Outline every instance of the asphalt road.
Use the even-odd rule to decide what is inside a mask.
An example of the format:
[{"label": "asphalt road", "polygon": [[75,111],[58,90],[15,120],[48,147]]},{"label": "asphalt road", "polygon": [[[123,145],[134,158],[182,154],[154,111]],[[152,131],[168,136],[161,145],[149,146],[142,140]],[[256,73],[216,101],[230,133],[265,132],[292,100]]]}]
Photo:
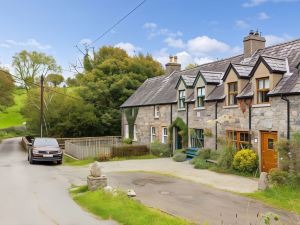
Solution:
[{"label": "asphalt road", "polygon": [[101,221],[91,215],[80,208],[70,197],[68,193],[68,189],[70,185],[67,178],[60,174],[59,166],[47,165],[30,165],[27,161],[27,155],[22,151],[19,143],[20,139],[10,139],[4,140],[0,146],[0,178],[1,182],[0,189],[0,224],[3,225],[79,225],[100,225],[117,224],[111,221]]}]

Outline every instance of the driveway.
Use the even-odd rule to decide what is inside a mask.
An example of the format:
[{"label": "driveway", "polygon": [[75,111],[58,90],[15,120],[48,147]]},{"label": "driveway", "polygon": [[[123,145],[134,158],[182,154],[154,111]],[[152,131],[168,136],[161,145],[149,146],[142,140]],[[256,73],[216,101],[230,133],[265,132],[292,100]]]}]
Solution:
[{"label": "driveway", "polygon": [[21,149],[18,138],[4,140],[0,146],[0,177],[1,181],[0,190],[0,224],[7,225],[80,225],[100,225],[117,224],[111,221],[101,221],[81,209],[70,197],[68,193],[68,189],[71,185],[66,177],[60,174],[59,166],[35,165],[30,165],[27,161],[27,155]]},{"label": "driveway", "polygon": [[[108,173],[108,172],[131,171],[152,171],[171,175],[195,182],[208,185],[216,188],[235,192],[246,193],[253,192],[257,190],[258,186],[258,179],[254,178],[250,178],[227,174],[222,174],[207,170],[194,169],[192,165],[188,161],[182,162],[176,162],[169,158],[161,158],[157,159],[137,160],[118,161],[108,162],[100,162],[103,168],[103,172]],[[80,168],[78,167],[76,168],[72,167],[70,168],[66,167],[65,170],[66,171],[70,170],[72,174],[79,174],[85,177],[89,172],[89,167],[88,166]]]}]

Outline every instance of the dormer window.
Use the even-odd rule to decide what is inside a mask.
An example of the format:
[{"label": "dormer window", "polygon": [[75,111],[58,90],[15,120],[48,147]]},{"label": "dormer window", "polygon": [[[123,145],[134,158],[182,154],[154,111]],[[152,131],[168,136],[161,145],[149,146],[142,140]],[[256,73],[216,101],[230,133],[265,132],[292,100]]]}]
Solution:
[{"label": "dormer window", "polygon": [[231,82],[233,83],[228,83],[228,105],[237,105],[237,100],[238,90],[237,86],[238,88],[238,83],[236,82]]},{"label": "dormer window", "polygon": [[179,101],[178,105],[179,109],[184,109],[185,107],[185,90],[179,90]]},{"label": "dormer window", "polygon": [[204,107],[205,91],[205,87],[201,87],[197,88],[197,106],[198,108],[203,107]]},{"label": "dormer window", "polygon": [[269,78],[259,78],[261,79],[257,79],[257,102],[258,104],[265,103],[269,103],[269,97],[267,95],[270,89]]},{"label": "dormer window", "polygon": [[160,108],[157,104],[157,106],[154,106],[154,118],[159,118],[160,114]]}]

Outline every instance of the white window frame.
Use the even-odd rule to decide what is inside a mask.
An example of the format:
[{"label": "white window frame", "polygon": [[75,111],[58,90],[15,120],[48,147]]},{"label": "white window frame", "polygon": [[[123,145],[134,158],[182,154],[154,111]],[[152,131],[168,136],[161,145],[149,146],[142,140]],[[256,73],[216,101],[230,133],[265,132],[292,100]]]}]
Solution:
[{"label": "white window frame", "polygon": [[135,123],[134,125],[134,136],[133,141],[137,141],[137,127]]},{"label": "white window frame", "polygon": [[124,131],[124,135],[125,139],[129,138],[129,128],[128,124],[125,124]]},{"label": "white window frame", "polygon": [[162,127],[162,142],[163,144],[167,144],[168,136],[168,128],[166,127]]},{"label": "white window frame", "polygon": [[156,127],[151,126],[150,131],[150,133],[151,137],[150,135],[151,139],[151,143],[155,141],[156,139]]},{"label": "white window frame", "polygon": [[[185,90],[179,90],[178,93],[178,108],[181,109],[185,109]],[[180,94],[183,93],[182,95]]]},{"label": "white window frame", "polygon": [[160,114],[160,107],[161,106],[157,105],[155,106],[154,107],[154,118],[159,118]]}]

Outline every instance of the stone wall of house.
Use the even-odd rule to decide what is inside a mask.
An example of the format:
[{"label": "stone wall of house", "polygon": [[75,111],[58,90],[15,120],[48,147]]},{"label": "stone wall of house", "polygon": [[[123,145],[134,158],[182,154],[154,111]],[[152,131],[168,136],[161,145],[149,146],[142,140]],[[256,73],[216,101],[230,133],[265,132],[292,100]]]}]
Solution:
[{"label": "stone wall of house", "polygon": [[[251,140],[254,149],[260,154],[260,131],[274,131],[278,132],[278,138],[287,137],[287,103],[279,97],[272,97],[269,105],[252,105]],[[171,123],[171,104],[167,105],[160,105],[160,118],[154,118],[154,106],[148,106],[140,107],[139,110],[136,121],[137,133],[137,140],[139,143],[150,144],[150,127],[152,126],[156,127],[158,141],[161,141],[162,135],[162,127],[168,127]],[[217,124],[218,130],[218,137],[225,139],[227,130],[249,131],[249,110],[246,104],[244,112],[243,112],[240,106],[225,106],[224,101],[218,103],[218,118],[224,118],[224,120]],[[189,111],[188,124],[189,128],[202,129],[207,131],[213,135],[205,136],[205,147],[214,149],[216,144],[215,127],[215,102],[205,102],[205,109],[201,109],[195,108],[195,104],[191,103],[189,105]],[[290,96],[290,120],[291,134],[296,131],[300,131],[300,96]],[[177,104],[172,104],[172,119],[173,121],[178,117],[182,118],[186,123],[186,110],[178,110]],[[124,113],[123,114],[123,130],[125,125],[127,122]]]}]

